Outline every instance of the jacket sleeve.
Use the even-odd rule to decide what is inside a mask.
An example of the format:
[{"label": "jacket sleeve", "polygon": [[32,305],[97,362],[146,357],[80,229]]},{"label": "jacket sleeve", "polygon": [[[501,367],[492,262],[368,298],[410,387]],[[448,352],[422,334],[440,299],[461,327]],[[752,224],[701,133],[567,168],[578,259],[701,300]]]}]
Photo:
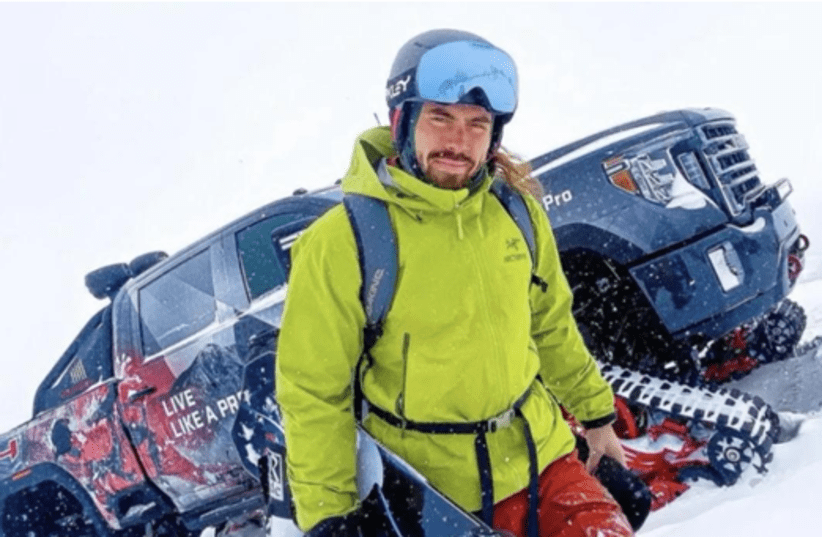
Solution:
[{"label": "jacket sleeve", "polygon": [[562,269],[555,239],[547,215],[534,198],[526,196],[534,227],[536,247],[536,258],[534,273],[547,284],[546,288],[533,284],[531,290],[532,318],[532,336],[540,357],[540,374],[545,385],[558,401],[586,427],[596,427],[610,423],[614,417],[613,394],[609,384],[602,378],[597,365],[584,343],[572,313],[573,295]]},{"label": "jacket sleeve", "polygon": [[361,279],[353,233],[346,219],[341,219],[338,206],[314,223],[293,246],[291,270],[277,349],[276,366],[276,395],[282,414],[286,440],[288,478],[295,504],[297,525],[305,531],[323,519],[353,511],[357,506],[356,471],[356,431],[352,408],[352,373],[362,349],[362,332],[365,320],[359,297]]}]

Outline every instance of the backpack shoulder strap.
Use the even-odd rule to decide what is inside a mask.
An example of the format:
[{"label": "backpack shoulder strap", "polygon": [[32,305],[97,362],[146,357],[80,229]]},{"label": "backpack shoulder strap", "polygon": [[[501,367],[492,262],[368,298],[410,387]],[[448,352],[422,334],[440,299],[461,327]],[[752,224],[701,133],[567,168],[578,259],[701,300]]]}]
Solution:
[{"label": "backpack shoulder strap", "polygon": [[532,261],[536,262],[536,250],[534,228],[525,201],[520,193],[515,190],[503,180],[496,180],[492,183],[491,190],[497,197],[506,210],[520,229],[525,239],[528,246]]},{"label": "backpack shoulder strap", "polygon": [[393,299],[398,274],[398,254],[395,234],[386,203],[380,200],[359,194],[346,193],[343,202],[353,229],[358,251],[362,281],[360,292],[360,299],[366,315],[366,323],[364,344],[366,353],[380,336],[382,331],[382,324]]},{"label": "backpack shoulder strap", "polygon": [[398,265],[398,254],[396,237],[387,206],[383,201],[356,193],[345,193],[343,202],[353,230],[357,247],[362,280],[360,291],[360,300],[366,314],[366,325],[363,331],[363,351],[355,367],[353,384],[354,412],[356,421],[361,423],[366,409],[361,382],[361,368],[364,360],[370,361],[370,349],[382,335],[382,325],[392,302],[397,281]]}]

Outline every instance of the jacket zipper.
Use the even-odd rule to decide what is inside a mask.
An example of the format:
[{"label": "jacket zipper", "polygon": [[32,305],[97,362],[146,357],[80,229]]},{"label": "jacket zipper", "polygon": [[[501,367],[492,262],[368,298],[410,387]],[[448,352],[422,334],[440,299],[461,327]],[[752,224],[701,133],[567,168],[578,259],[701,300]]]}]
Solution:
[{"label": "jacket zipper", "polygon": [[402,353],[403,368],[402,377],[402,387],[396,402],[396,407],[395,409],[402,423],[401,429],[404,435],[406,428],[407,420],[405,414],[405,409],[408,371],[408,355],[410,344],[410,334],[405,332],[403,336]]}]

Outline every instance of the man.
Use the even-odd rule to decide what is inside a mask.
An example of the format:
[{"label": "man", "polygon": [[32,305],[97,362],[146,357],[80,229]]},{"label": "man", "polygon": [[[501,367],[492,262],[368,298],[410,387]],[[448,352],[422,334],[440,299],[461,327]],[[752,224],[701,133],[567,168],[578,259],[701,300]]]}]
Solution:
[{"label": "man", "polygon": [[[574,456],[575,440],[561,414],[558,401],[586,427],[590,469],[604,453],[624,463],[624,455],[610,424],[614,418],[613,394],[584,345],[571,314],[572,295],[560,267],[558,253],[546,215],[532,196],[524,194],[537,242],[533,260],[520,229],[491,190],[495,173],[523,193],[535,184],[500,148],[503,127],[513,116],[517,102],[517,76],[512,58],[477,35],[455,30],[435,30],[419,35],[400,48],[386,88],[392,127],[369,130],[358,141],[342,190],[382,200],[388,207],[397,242],[399,269],[393,301],[376,342],[364,349],[365,312],[360,297],[362,283],[355,235],[344,206],[335,207],[311,226],[293,247],[291,274],[278,347],[277,388],[285,425],[289,477],[299,526],[311,536],[357,535],[356,440],[352,379],[355,370],[368,411],[363,425],[380,441],[423,473],[434,485],[468,511],[477,512],[493,526],[520,535],[565,535],[633,535],[618,506]],[[363,352],[369,354],[365,366],[356,367]],[[494,421],[494,427],[475,428]]]}]

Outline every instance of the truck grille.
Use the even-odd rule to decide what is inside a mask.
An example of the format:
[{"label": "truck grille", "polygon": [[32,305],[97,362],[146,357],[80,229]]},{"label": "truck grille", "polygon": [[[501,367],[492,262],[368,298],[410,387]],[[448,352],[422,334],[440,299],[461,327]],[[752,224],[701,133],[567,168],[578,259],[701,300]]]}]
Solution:
[{"label": "truck grille", "polygon": [[732,135],[738,133],[733,125],[707,125],[702,127],[703,132],[705,137],[710,140],[718,137]]},{"label": "truck grille", "polygon": [[738,133],[733,123],[720,123],[701,126],[699,131],[703,144],[703,153],[706,160],[709,164],[721,190],[727,206],[733,216],[740,214],[747,206],[750,195],[759,190],[762,186],[757,169],[748,152],[749,147],[744,137]]}]

